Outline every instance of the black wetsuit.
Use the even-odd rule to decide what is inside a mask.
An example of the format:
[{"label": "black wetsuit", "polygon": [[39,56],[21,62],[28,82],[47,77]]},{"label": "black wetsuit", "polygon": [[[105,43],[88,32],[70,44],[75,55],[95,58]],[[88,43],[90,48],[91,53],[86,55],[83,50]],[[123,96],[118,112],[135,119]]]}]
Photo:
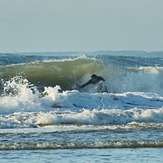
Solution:
[{"label": "black wetsuit", "polygon": [[94,83],[91,78],[87,83],[86,83],[80,86],[79,88],[83,88],[88,85],[91,84],[95,84],[100,81],[105,81],[105,79],[103,77],[99,76],[97,76],[97,81],[98,82]]}]

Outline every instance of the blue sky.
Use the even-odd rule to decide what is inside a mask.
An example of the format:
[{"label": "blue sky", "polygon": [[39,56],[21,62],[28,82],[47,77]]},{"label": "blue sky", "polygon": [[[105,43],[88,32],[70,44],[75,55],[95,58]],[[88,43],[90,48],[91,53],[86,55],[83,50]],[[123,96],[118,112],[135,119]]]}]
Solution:
[{"label": "blue sky", "polygon": [[117,51],[122,50],[134,50],[155,51],[159,51],[163,50],[163,0],[0,0],[0,52],[39,52],[70,51],[88,51],[109,50],[113,50]]}]

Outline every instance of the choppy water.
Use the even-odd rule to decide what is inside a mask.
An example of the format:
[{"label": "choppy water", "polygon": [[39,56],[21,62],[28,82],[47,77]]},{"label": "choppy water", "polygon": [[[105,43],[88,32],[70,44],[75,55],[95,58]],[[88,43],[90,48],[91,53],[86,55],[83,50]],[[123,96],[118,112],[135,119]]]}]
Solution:
[{"label": "choppy water", "polygon": [[[0,75],[1,79],[0,90],[0,150],[1,152],[0,161],[3,162],[11,160],[17,162],[37,162],[36,157],[41,162],[49,162],[53,161],[62,162],[87,162],[101,160],[101,162],[134,162],[135,160],[139,162],[161,162],[161,155],[163,147],[163,52],[105,52],[83,53],[68,53],[44,53],[0,54]],[[89,80],[90,76],[94,73],[105,77],[108,93],[96,93],[96,85],[91,85],[79,91],[78,86]],[[57,90],[62,88],[63,92]],[[29,154],[31,157],[27,160]]]}]

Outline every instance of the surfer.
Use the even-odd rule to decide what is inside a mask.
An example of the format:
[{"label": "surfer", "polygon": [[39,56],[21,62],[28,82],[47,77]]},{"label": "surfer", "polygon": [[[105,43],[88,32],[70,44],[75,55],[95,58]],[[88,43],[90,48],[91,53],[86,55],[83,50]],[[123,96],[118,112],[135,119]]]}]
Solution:
[{"label": "surfer", "polygon": [[95,74],[94,73],[91,77],[91,79],[87,82],[79,87],[79,89],[81,89],[91,84],[98,84],[98,92],[108,92],[106,87],[104,83],[105,81],[105,79],[103,77],[99,76],[98,76]]}]

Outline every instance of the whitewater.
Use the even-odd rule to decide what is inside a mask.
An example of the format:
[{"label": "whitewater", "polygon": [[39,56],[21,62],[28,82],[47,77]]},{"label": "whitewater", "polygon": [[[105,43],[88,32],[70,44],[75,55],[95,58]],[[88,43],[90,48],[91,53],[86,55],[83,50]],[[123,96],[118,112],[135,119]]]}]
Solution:
[{"label": "whitewater", "polygon": [[[163,52],[122,51],[117,52],[111,51],[101,51],[97,52],[71,52],[27,53],[0,53],[0,150],[3,154],[0,158],[1,162],[11,160],[10,156],[6,157],[5,155],[10,153],[12,157],[16,157],[15,162],[19,161],[28,162],[25,157],[30,154],[32,159],[35,155],[33,152],[37,150],[42,157],[39,162],[56,160],[58,162],[70,162],[74,159],[81,159],[77,162],[86,162],[91,160],[95,162],[100,158],[102,162],[108,162],[109,157],[116,161],[134,162],[133,158],[137,158],[140,162],[161,162],[161,155],[163,147]],[[88,81],[93,73],[105,77],[105,82],[108,92],[98,93],[96,84],[92,84],[80,90],[79,86]],[[145,152],[150,153],[149,158],[141,157],[140,152]],[[27,151],[21,153],[24,157],[19,157],[17,151]],[[70,159],[63,158],[64,155]],[[152,150],[156,151],[155,155]],[[117,149],[113,151],[110,149]]]}]

